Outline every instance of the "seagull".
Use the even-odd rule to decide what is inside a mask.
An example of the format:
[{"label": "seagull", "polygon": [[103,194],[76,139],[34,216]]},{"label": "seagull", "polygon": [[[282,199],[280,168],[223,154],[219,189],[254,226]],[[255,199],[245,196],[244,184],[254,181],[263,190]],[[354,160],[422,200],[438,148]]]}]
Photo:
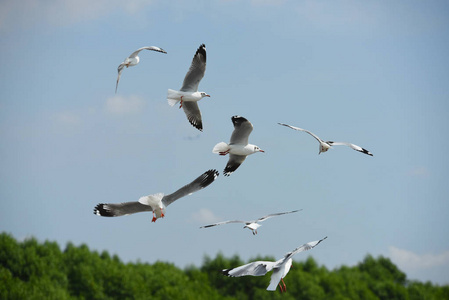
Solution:
[{"label": "seagull", "polygon": [[278,216],[286,214],[293,213],[300,211],[301,210],[295,210],[293,211],[285,212],[270,214],[262,217],[256,220],[248,221],[233,220],[220,222],[208,225],[202,226],[199,228],[207,228],[219,225],[227,224],[232,223],[243,223],[245,224],[244,228],[248,228],[252,231],[253,235],[257,235],[257,229],[262,226],[259,222],[262,222],[272,217]]},{"label": "seagull", "polygon": [[258,152],[265,152],[256,145],[248,144],[248,138],[253,129],[253,125],[245,118],[237,115],[231,118],[234,126],[234,130],[231,136],[230,143],[221,142],[214,146],[212,152],[223,156],[229,154],[230,156],[227,164],[224,170],[224,175],[228,176],[232,173],[241,165],[248,155]]},{"label": "seagull", "polygon": [[107,203],[109,204],[101,203],[94,208],[94,214],[105,217],[114,217],[132,214],[135,213],[147,211],[153,211],[153,217],[152,222],[155,222],[157,219],[165,216],[166,207],[178,199],[193,193],[208,186],[218,177],[219,173],[217,170],[212,169],[207,171],[190,183],[179,189],[173,193],[165,196],[163,193],[159,193],[141,197],[137,202],[128,202],[115,204]]},{"label": "seagull", "polygon": [[116,90],[115,92],[117,93],[118,84],[121,76],[122,70],[123,72],[124,67],[131,67],[136,65],[139,63],[140,59],[138,55],[140,51],[145,50],[151,50],[159,52],[164,53],[166,54],[167,52],[161,48],[154,46],[146,46],[148,47],[144,47],[140,48],[134,52],[121,63],[118,67],[118,75],[116,85]]},{"label": "seagull", "polygon": [[319,153],[325,152],[329,150],[332,146],[338,145],[342,145],[347,146],[355,150],[368,155],[372,156],[374,155],[367,150],[357,145],[351,143],[343,142],[324,141],[317,136],[313,133],[307,130],[289,125],[288,124],[278,123],[280,125],[288,127],[292,129],[305,132],[317,139],[320,144]]},{"label": "seagull", "polygon": [[[327,237],[325,237],[320,240],[307,243],[297,248],[292,251],[287,253],[284,257],[274,262],[268,261],[257,261],[249,263],[248,264],[231,269],[226,269],[222,270],[223,274],[230,277],[253,276],[262,276],[269,272],[273,270],[270,283],[266,290],[275,291],[278,285],[279,285],[281,292],[286,292],[286,286],[283,280],[288,273],[292,265],[292,258],[295,254],[312,249],[316,246]],[[281,280],[283,285],[280,284]]]},{"label": "seagull", "polygon": [[198,87],[201,80],[204,76],[206,68],[206,47],[203,43],[197,50],[194,56],[190,67],[184,79],[182,87],[179,91],[168,89],[167,99],[170,106],[173,106],[180,102],[180,108],[182,107],[186,115],[189,122],[196,128],[201,131],[203,130],[201,115],[197,102],[204,97],[211,97],[207,93],[198,91]]}]

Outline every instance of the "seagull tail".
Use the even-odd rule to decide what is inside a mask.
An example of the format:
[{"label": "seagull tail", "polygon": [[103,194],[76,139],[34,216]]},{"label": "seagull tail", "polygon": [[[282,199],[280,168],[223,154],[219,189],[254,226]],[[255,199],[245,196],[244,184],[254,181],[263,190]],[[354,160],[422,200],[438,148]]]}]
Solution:
[{"label": "seagull tail", "polygon": [[229,146],[228,144],[224,142],[219,142],[221,143],[216,144],[213,149],[212,152],[215,153],[225,152],[229,150]]},{"label": "seagull tail", "polygon": [[168,103],[171,106],[173,106],[180,102],[178,93],[174,90],[170,89],[168,89],[167,97]]}]

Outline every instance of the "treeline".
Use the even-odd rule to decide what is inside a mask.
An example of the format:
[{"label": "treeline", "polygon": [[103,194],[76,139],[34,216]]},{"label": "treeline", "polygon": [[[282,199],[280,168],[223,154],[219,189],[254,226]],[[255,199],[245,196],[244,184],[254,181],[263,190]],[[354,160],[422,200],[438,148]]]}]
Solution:
[{"label": "treeline", "polygon": [[[32,238],[19,243],[10,234],[2,233],[0,237],[0,299],[163,299],[328,299],[411,299],[449,299],[449,286],[441,286],[409,280],[389,259],[383,257],[375,258],[369,255],[358,265],[351,267],[345,266],[332,270],[319,266],[311,256],[303,262],[294,262],[293,267],[286,278],[287,293],[266,291],[270,278],[270,273],[263,277],[251,277],[231,278],[223,276],[219,270],[235,267],[245,263],[237,256],[227,258],[219,254],[214,259],[206,257],[201,267],[192,266],[182,270],[170,263],[158,262],[153,264],[141,263],[123,263],[116,255],[112,256],[107,252],[90,251],[86,245],[75,246],[69,242],[63,252],[57,243],[48,241],[41,243]],[[256,257],[257,260],[274,260],[274,257]]]}]

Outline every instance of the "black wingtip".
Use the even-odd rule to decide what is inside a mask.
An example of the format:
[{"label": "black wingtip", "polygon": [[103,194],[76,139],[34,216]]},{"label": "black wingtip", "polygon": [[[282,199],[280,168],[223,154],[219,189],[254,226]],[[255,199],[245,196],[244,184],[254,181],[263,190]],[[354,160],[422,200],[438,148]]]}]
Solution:
[{"label": "black wingtip", "polygon": [[94,214],[97,215],[105,217],[112,217],[114,216],[109,209],[108,209],[106,204],[102,203],[96,205],[93,211]]},{"label": "black wingtip", "polygon": [[206,58],[206,48],[205,44],[201,44],[197,50],[195,54],[196,57],[196,55],[200,55],[204,56],[205,60]]},{"label": "black wingtip", "polygon": [[197,129],[202,132],[203,130],[202,121],[200,120],[195,119],[197,118],[187,116],[188,120],[191,125]]},{"label": "black wingtip", "polygon": [[232,269],[225,269],[221,271],[223,275],[230,277],[231,277],[231,274],[230,276],[229,271]]},{"label": "black wingtip", "polygon": [[361,152],[370,156],[373,156],[373,154],[367,150],[363,148],[362,147],[362,151]]},{"label": "black wingtip", "polygon": [[232,115],[231,119],[234,126],[239,125],[245,122],[247,122],[249,121],[245,118],[241,116],[237,115],[233,116]]},{"label": "black wingtip", "polygon": [[211,184],[219,175],[219,173],[218,171],[214,169],[211,169],[202,174],[203,178],[203,179],[201,183],[201,188],[204,188]]}]

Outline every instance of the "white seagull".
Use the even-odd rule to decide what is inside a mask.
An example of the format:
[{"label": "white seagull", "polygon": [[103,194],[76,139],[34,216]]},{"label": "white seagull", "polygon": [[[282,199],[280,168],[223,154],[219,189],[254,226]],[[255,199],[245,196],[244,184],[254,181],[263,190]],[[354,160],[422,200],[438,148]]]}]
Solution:
[{"label": "white seagull", "polygon": [[167,99],[170,106],[173,106],[180,102],[180,108],[182,107],[186,115],[189,122],[196,128],[201,131],[203,130],[201,114],[197,102],[204,97],[211,97],[207,93],[198,91],[198,87],[201,80],[204,76],[206,68],[206,47],[203,43],[197,50],[194,56],[190,67],[184,79],[182,87],[179,91],[168,89]]},{"label": "white seagull", "polygon": [[232,223],[243,223],[245,224],[244,228],[248,228],[252,231],[253,235],[257,235],[257,229],[262,226],[259,222],[262,222],[272,217],[278,216],[286,214],[293,213],[300,211],[301,210],[293,210],[295,211],[284,212],[271,214],[267,215],[255,220],[249,221],[233,220],[220,222],[208,225],[202,226],[199,228],[207,228],[219,225],[227,224]]},{"label": "white seagull", "polygon": [[118,75],[116,84],[116,88],[115,92],[117,93],[118,84],[121,76],[122,70],[126,67],[131,67],[136,65],[139,63],[140,59],[138,55],[140,51],[145,50],[151,50],[159,52],[164,53],[166,54],[167,52],[161,48],[154,46],[146,46],[148,47],[144,47],[140,48],[134,52],[121,63],[118,67]]},{"label": "white seagull", "polygon": [[344,145],[349,147],[355,150],[368,155],[372,156],[374,155],[367,150],[357,145],[350,143],[346,142],[342,142],[324,141],[317,136],[313,133],[307,130],[289,125],[287,124],[279,123],[277,124],[282,125],[290,128],[296,130],[305,132],[309,134],[315,138],[320,144],[319,150],[319,154],[328,151],[332,146],[339,145]]},{"label": "white seagull", "polygon": [[231,119],[234,126],[234,130],[231,136],[230,143],[221,142],[214,146],[212,152],[223,156],[229,154],[230,156],[227,164],[224,170],[224,175],[228,176],[232,173],[241,165],[248,155],[258,152],[265,152],[256,145],[248,144],[248,140],[249,136],[253,129],[253,125],[245,118],[240,116],[233,116]]},{"label": "white seagull", "polygon": [[[287,253],[284,257],[274,262],[268,261],[258,261],[252,262],[242,266],[231,269],[226,269],[222,270],[223,274],[230,277],[253,276],[262,276],[269,272],[273,270],[270,283],[266,290],[275,291],[278,284],[282,293],[286,291],[286,286],[283,280],[288,273],[291,267],[292,263],[292,258],[295,254],[312,249],[316,246],[327,237],[325,237],[320,240],[307,243],[297,248],[292,251]],[[282,281],[283,286],[279,283]]]},{"label": "white seagull", "polygon": [[153,211],[153,217],[152,222],[155,222],[157,219],[165,216],[166,207],[178,199],[191,194],[210,185],[218,176],[219,174],[217,170],[212,169],[207,171],[190,183],[179,189],[173,193],[165,196],[163,193],[159,193],[141,197],[137,202],[128,202],[115,204],[107,203],[109,204],[101,203],[94,208],[94,214],[106,217],[113,217],[127,215],[140,212]]}]

